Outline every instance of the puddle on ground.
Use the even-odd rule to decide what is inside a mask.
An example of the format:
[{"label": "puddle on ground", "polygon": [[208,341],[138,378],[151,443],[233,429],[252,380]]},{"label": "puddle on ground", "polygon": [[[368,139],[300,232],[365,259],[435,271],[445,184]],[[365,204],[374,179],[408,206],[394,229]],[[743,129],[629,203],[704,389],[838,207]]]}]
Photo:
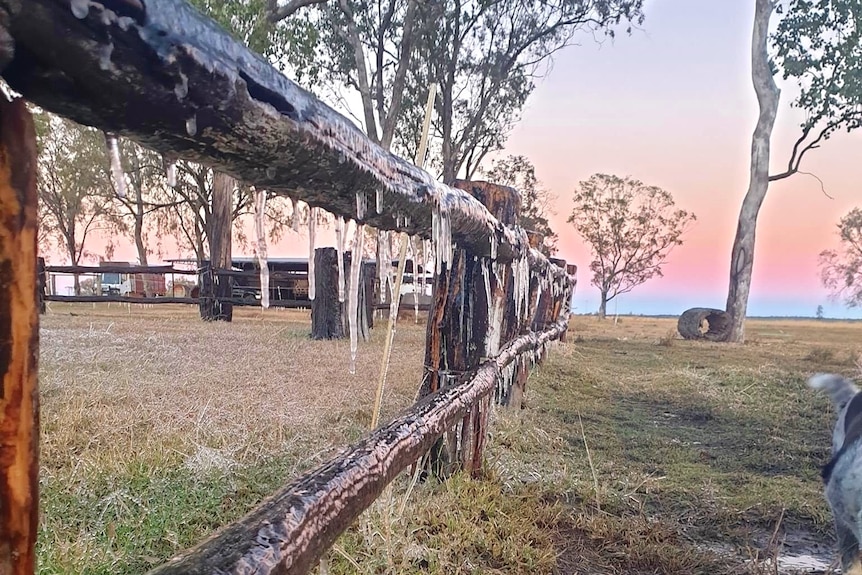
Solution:
[{"label": "puddle on ground", "polygon": [[[795,574],[799,573],[814,574],[826,573],[829,569],[832,563],[831,557],[824,558],[805,553],[797,555],[790,553],[778,557],[778,571],[782,574]],[[771,560],[765,563],[771,565]]]},{"label": "puddle on ground", "polygon": [[[769,573],[777,572],[778,575],[820,575],[828,573],[835,573],[834,554],[830,543],[825,544],[810,534],[802,531],[789,531],[781,538],[776,571],[774,567],[774,561],[764,550],[768,548],[768,535],[754,536],[754,544],[760,551],[764,558],[757,561],[763,570]],[[703,546],[707,549],[717,554],[744,560],[747,564],[755,560],[743,549],[738,549],[725,543],[714,543]]]}]

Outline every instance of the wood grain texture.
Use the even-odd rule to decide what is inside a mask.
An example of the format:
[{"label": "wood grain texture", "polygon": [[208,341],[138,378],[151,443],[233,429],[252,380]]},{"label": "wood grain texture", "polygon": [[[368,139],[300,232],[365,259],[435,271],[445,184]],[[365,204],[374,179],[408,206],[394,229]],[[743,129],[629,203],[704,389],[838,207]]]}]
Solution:
[{"label": "wood grain texture", "polygon": [[34,549],[38,517],[38,453],[39,419],[37,373],[38,343],[37,263],[36,244],[37,222],[36,165],[36,141],[32,119],[22,99],[10,103],[0,97],[0,370],[2,374],[2,388],[0,392],[0,573],[12,575],[33,574],[35,565]]}]

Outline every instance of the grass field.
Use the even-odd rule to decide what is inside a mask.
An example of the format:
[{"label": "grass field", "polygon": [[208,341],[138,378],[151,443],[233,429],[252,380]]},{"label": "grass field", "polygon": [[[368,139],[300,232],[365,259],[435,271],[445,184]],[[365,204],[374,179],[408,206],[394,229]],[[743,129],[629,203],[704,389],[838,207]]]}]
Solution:
[{"label": "grass field", "polygon": [[[427,482],[410,491],[404,475],[337,541],[322,570],[332,573],[557,573],[561,574],[668,573],[792,573],[792,567],[831,561],[832,527],[819,482],[819,466],[827,460],[832,414],[827,399],[805,388],[804,381],[815,370],[855,374],[862,345],[862,323],[805,321],[748,321],[749,343],[743,346],[687,342],[674,337],[674,320],[624,317],[617,323],[576,316],[568,343],[557,345],[528,383],[525,410],[494,413],[484,481]],[[40,382],[42,396],[41,513],[39,556],[41,573],[141,573],[241,515],[295,475],[333,455],[338,448],[361,437],[368,427],[383,343],[381,328],[360,349],[356,375],[348,374],[348,343],[310,341],[307,313],[241,310],[232,324],[203,324],[190,307],[67,306],[55,304],[42,319]],[[412,403],[421,371],[425,324],[400,323],[383,410],[384,420]]]}]

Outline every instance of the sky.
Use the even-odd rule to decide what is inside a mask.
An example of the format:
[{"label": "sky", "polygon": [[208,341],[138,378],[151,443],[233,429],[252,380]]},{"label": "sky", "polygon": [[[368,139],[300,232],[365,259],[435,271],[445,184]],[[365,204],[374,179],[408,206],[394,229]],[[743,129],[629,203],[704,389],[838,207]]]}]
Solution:
[{"label": "sky", "polygon": [[[590,39],[556,57],[550,76],[535,90],[503,154],[525,154],[535,163],[538,177],[557,197],[552,225],[559,235],[559,256],[581,267],[575,303],[578,312],[593,312],[599,305],[598,291],[589,284],[589,251],[566,220],[572,210],[572,194],[578,183],[596,172],[630,176],[672,192],[678,206],[696,213],[698,220],[664,265],[664,277],[649,282],[609,304],[609,313],[678,314],[692,306],[725,308],[730,256],[739,209],[748,184],[750,139],[757,117],[757,104],[750,77],[750,47],[754,2],[750,0],[651,0],[645,6],[646,20],[641,30],[598,46]],[[862,133],[840,134],[806,156],[802,169],[819,175],[831,199],[824,195],[817,180],[804,174],[772,184],[760,214],[749,311],[750,315],[813,315],[820,304],[829,317],[862,317],[862,313],[831,301],[820,284],[817,261],[820,251],[837,246],[836,224],[853,206],[862,206],[862,162]],[[791,105],[795,86],[779,82],[783,94],[772,142],[773,173],[785,166],[802,117]]]},{"label": "sky", "polygon": [[[579,182],[598,172],[632,177],[672,192],[678,206],[695,213],[698,220],[667,259],[662,276],[609,303],[609,313],[678,314],[692,306],[725,308],[730,255],[739,208],[748,183],[750,137],[757,118],[757,105],[750,77],[750,47],[754,0],[646,0],[646,20],[640,30],[598,44],[592,36],[556,55],[549,75],[538,84],[501,155],[524,154],[534,163],[538,178],[556,197],[550,222],[559,235],[558,256],[581,267],[574,305],[579,314],[596,311],[599,301],[598,291],[589,284],[590,251],[566,220],[572,209],[572,194]],[[859,183],[862,179],[862,130],[855,134],[839,134],[806,156],[802,169],[818,174],[831,198],[823,193],[816,179],[804,174],[772,184],[760,214],[749,315],[814,315],[818,305],[823,305],[827,317],[862,318],[862,312],[831,301],[819,282],[818,253],[837,246],[836,225],[841,216],[862,203]],[[783,94],[772,142],[773,172],[782,169],[798,132],[801,115],[790,107],[795,87],[779,82]],[[288,234],[287,240],[270,248],[271,257],[307,255],[307,239]],[[118,248],[115,259],[135,257],[131,245]]]}]

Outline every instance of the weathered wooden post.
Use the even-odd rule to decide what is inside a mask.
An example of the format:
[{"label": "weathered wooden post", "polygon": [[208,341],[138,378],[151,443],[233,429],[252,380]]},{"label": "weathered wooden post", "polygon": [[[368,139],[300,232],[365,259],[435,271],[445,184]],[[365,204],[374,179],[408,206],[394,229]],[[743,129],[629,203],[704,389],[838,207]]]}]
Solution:
[{"label": "weathered wooden post", "polygon": [[[338,275],[338,251],[334,247],[316,248],[314,265],[315,275],[315,299],[311,302],[312,338],[316,340],[327,339],[340,339],[345,336],[344,321],[343,315],[346,307],[343,302],[339,302]],[[345,265],[345,270],[350,268]]]},{"label": "weathered wooden post", "polygon": [[[476,368],[483,359],[498,353],[502,337],[512,321],[507,321],[512,280],[508,266],[500,272],[501,282],[494,273],[490,258],[476,258],[465,250],[455,249],[451,261],[442,265],[434,279],[433,297],[428,316],[425,363],[420,395],[426,395],[460,381],[462,377]],[[432,468],[436,475],[446,475],[459,467],[474,475],[480,474],[490,400],[474,406],[461,422],[459,430],[453,430],[440,440],[432,451]],[[499,220],[506,225],[517,223],[520,206],[520,195],[514,189],[485,182],[472,182],[457,180],[452,186],[472,193]]]},{"label": "weathered wooden post", "polygon": [[0,367],[3,379],[0,395],[0,573],[12,575],[31,575],[35,568],[35,547],[38,519],[38,459],[39,413],[37,374],[39,323],[37,300],[37,243],[36,140],[32,118],[22,99],[9,102],[0,97],[0,208],[2,212],[0,240]]},{"label": "weathered wooden post", "polygon": [[359,301],[364,301],[365,311],[365,322],[359,325],[366,325],[366,331],[374,327],[374,321],[375,301],[374,296],[375,292],[376,262],[363,262],[361,270],[361,276],[363,279],[364,293]]}]

